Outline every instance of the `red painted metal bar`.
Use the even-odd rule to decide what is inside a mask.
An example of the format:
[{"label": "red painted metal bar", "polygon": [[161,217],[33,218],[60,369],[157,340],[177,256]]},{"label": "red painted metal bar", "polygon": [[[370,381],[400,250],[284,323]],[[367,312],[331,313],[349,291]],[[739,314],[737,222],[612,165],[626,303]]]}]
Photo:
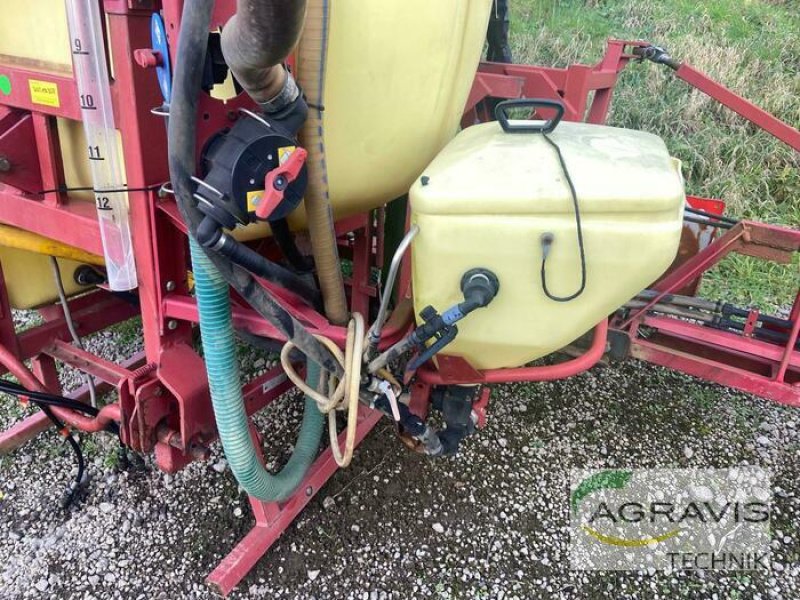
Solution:
[{"label": "red painted metal bar", "polygon": [[800,306],[800,289],[795,299],[792,313],[796,313],[793,319],[794,324],[788,339],[776,378],[777,381],[784,381],[789,367],[792,362],[793,356],[800,364],[800,352],[796,352],[795,350],[798,339],[800,336],[800,319],[796,314]]},{"label": "red painted metal bar", "polygon": [[[43,412],[39,411],[30,416],[23,419],[4,431],[0,431],[0,454],[5,454],[23,445],[53,425]],[[87,401],[89,394],[89,384],[83,384],[72,392],[64,395],[68,398],[80,401]],[[129,369],[134,369],[142,364],[144,357],[144,352],[139,352],[123,362],[122,367]],[[113,388],[105,382],[95,382],[97,394],[102,394]],[[54,389],[47,385],[48,390]]]},{"label": "red painted metal bar", "polygon": [[[232,316],[234,328],[248,332],[255,335],[277,340],[285,341],[285,337],[272,325],[253,310],[232,305]],[[189,296],[170,295],[165,298],[163,308],[165,316],[169,318],[178,319],[198,324],[199,320],[195,299]],[[346,337],[346,328],[329,325],[322,329],[311,328],[314,332],[328,337],[340,346],[344,344]]]},{"label": "red painted metal bar", "polygon": [[609,40],[606,51],[600,62],[593,66],[573,65],[563,69],[537,66],[495,63],[481,63],[466,106],[463,127],[474,123],[472,115],[480,102],[488,97],[499,98],[540,97],[560,100],[566,107],[564,119],[602,124],[606,121],[614,89],[620,73],[631,60],[637,58],[627,50],[637,46],[647,46],[646,42],[637,41]]},{"label": "red painted metal bar", "polygon": [[688,260],[672,272],[657,282],[652,288],[660,292],[652,298],[640,309],[632,310],[628,317],[614,327],[622,329],[628,326],[636,319],[648,312],[668,294],[692,281],[715,264],[731,251],[741,245],[740,239],[745,233],[744,224],[740,222],[723,235],[693,257]]},{"label": "red painted metal bar", "polygon": [[[77,332],[81,336],[88,335],[135,316],[138,312],[135,306],[103,291],[93,293],[70,300],[70,305]],[[38,354],[55,339],[69,339],[70,335],[65,321],[61,318],[24,331],[18,335],[20,357],[24,360],[31,358]],[[0,375],[6,370],[0,364]]]},{"label": "red painted metal bar", "polygon": [[631,356],[638,359],[688,374],[707,381],[712,381],[721,385],[736,388],[790,406],[800,407],[800,387],[781,383],[764,376],[758,376],[748,370],[740,369],[719,361],[706,359],[693,353],[664,347],[644,339],[638,339],[631,347]]},{"label": "red painted metal bar", "polygon": [[[0,263],[0,344],[6,347],[15,355],[19,356],[19,341],[16,332],[14,320],[10,305],[8,293],[2,267]],[[2,371],[0,369],[0,376]]]},{"label": "red painted metal bar", "polygon": [[[741,222],[663,278],[652,287],[660,292],[646,306],[631,313],[629,317],[613,324],[614,328],[625,332],[630,338],[632,356],[765,397],[791,406],[800,406],[800,352],[795,348],[800,332],[800,289],[797,294],[790,316],[792,327],[785,343],[776,343],[754,338],[750,335],[718,330],[673,317],[649,315],[648,311],[666,295],[673,293],[687,282],[698,278],[732,252],[757,257],[769,261],[787,263],[800,249],[800,230],[750,222]],[[645,338],[639,334],[641,325],[648,328],[648,334]],[[751,312],[748,321],[752,323],[755,313]]]},{"label": "red painted metal bar", "polygon": [[44,349],[44,353],[97,379],[115,386],[121,381],[131,376],[130,370],[116,363],[109,361],[75,346],[68,342],[61,340],[54,340],[52,345]]},{"label": "red painted metal bar", "polygon": [[604,319],[595,327],[593,341],[588,351],[579,357],[556,365],[507,369],[497,369],[475,372],[479,376],[474,378],[450,377],[440,371],[435,371],[426,366],[418,371],[419,378],[427,384],[438,385],[500,383],[547,381],[571,377],[591,368],[601,359],[606,350],[608,327],[608,321]]},{"label": "red painted metal bar", "polygon": [[81,112],[79,104],[79,97],[76,84],[70,73],[61,73],[50,71],[28,69],[14,65],[0,63],[0,71],[10,79],[10,93],[3,96],[3,104],[26,110],[77,120],[81,120]]},{"label": "red painted metal bar", "polygon": [[[251,503],[256,519],[256,525],[236,546],[205,580],[221,595],[228,595],[272,546],[298,515],[338,469],[330,449],[326,449],[315,461],[301,484],[290,498],[280,503],[266,503],[251,499]],[[360,444],[366,435],[382,417],[381,413],[363,407],[359,408],[359,421],[356,436],[356,445]],[[339,435],[339,442],[343,444],[345,432]]]},{"label": "red painted metal bar", "polygon": [[778,366],[785,358],[788,366],[800,368],[800,353],[791,351],[787,354],[784,348],[772,343],[726,331],[698,325],[675,318],[649,315],[642,320],[643,325],[657,329],[660,333],[666,333],[678,338],[714,348],[721,348],[727,351],[750,355],[762,360],[767,360]]},{"label": "red painted metal bar", "polygon": [[[118,404],[111,404],[102,408],[99,415],[91,417],[58,407],[52,407],[53,413],[68,425],[72,426],[87,432],[95,432],[104,430],[111,422],[120,422],[120,408]],[[28,369],[21,361],[4,347],[0,345],[0,362],[19,380],[20,384],[28,389],[43,392],[53,392],[47,389],[42,384]]]},{"label": "red painted metal bar", "polygon": [[[243,397],[246,410],[248,415],[252,415],[260,411],[283,394],[294,387],[283,370],[282,366],[279,365],[269,370],[243,387]],[[298,367],[298,373],[302,370]]]},{"label": "red painted metal bar", "polygon": [[699,90],[785,143],[800,152],[800,131],[784,122],[705,75],[687,64],[683,62],[675,72],[677,77]]},{"label": "red painted metal bar", "polygon": [[41,196],[32,196],[8,185],[0,183],[0,222],[33,232],[98,255],[103,255],[102,245],[94,203],[68,200],[63,204],[58,205],[44,201]]},{"label": "red painted metal bar", "polygon": [[6,430],[0,432],[0,455],[7,454],[20,447],[26,443],[51,427],[52,423],[44,412],[39,411],[19,421]]}]

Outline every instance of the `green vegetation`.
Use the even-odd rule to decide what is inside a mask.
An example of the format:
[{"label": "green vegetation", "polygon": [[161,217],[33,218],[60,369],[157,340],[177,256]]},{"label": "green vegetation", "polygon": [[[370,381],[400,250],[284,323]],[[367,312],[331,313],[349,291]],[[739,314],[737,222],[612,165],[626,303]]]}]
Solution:
[{"label": "green vegetation", "polygon": [[[607,38],[643,39],[666,48],[676,59],[684,60],[792,125],[800,125],[800,14],[793,0],[665,0],[645,3],[634,0],[512,0],[512,48],[516,62],[562,66],[577,62],[592,64],[601,59]],[[671,152],[682,160],[689,194],[718,198],[728,202],[728,214],[779,224],[800,226],[800,155],[677,79],[664,67],[645,63],[631,65],[624,71],[614,98],[608,124],[650,131],[664,137]],[[791,303],[800,277],[800,260],[785,268],[738,256],[727,259],[705,279],[702,295],[770,308]]]}]

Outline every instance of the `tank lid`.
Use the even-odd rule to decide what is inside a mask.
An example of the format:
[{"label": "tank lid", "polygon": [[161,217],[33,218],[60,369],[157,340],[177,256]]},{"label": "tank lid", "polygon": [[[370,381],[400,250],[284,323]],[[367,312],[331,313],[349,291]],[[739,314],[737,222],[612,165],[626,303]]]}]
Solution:
[{"label": "tank lid", "polygon": [[[496,122],[466,128],[438,155],[412,187],[410,196],[413,210],[418,213],[479,215],[494,214],[553,214],[573,212],[570,190],[555,151],[539,133],[506,134]],[[549,137],[560,147],[583,213],[639,213],[675,210],[683,203],[685,196],[679,161],[671,158],[663,141],[657,136],[639,131],[580,123],[562,122]]]}]

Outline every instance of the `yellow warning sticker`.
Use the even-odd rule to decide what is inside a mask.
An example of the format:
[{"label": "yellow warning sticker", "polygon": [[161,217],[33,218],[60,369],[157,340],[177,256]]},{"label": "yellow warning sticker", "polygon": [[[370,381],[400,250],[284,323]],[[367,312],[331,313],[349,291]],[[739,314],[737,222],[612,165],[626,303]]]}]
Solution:
[{"label": "yellow warning sticker", "polygon": [[256,190],[247,192],[247,212],[254,212],[263,195],[265,190]]},{"label": "yellow warning sticker", "polygon": [[295,150],[296,150],[296,146],[288,146],[286,147],[278,148],[279,164],[284,164]]},{"label": "yellow warning sticker", "polygon": [[30,79],[29,84],[31,100],[34,103],[57,108],[60,107],[59,93],[57,84],[45,81]]},{"label": "yellow warning sticker", "polygon": [[[255,190],[247,192],[247,212],[254,212],[265,190]],[[296,149],[296,146],[289,146],[285,147],[278,148],[278,156],[279,164],[284,164]]]}]

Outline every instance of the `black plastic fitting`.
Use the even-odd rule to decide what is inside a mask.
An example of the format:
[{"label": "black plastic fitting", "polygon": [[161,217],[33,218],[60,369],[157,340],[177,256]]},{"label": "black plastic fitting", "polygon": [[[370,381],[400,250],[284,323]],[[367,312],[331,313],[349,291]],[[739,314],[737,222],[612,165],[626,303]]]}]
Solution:
[{"label": "black plastic fitting", "polygon": [[481,268],[476,268],[466,272],[462,278],[460,287],[466,301],[460,304],[461,312],[465,316],[477,308],[481,308],[487,306],[495,297],[499,291],[499,280],[493,272],[487,269]]}]

